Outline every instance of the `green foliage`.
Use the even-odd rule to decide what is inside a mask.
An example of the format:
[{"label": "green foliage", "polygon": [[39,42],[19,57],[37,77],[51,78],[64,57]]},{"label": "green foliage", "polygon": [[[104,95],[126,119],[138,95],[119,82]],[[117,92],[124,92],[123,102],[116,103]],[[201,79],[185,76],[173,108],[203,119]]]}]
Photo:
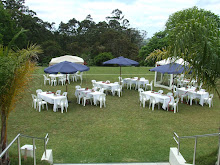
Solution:
[{"label": "green foliage", "polygon": [[196,7],[195,7],[177,12],[170,16],[168,21],[166,25],[169,35],[169,55],[183,58],[184,60],[189,62],[192,67],[193,65],[193,72],[191,75],[192,77],[197,78],[198,81],[202,81],[205,86],[210,88],[215,89],[220,98],[220,95],[217,89],[217,83],[219,79],[220,75],[220,36],[219,25],[220,21],[219,16],[214,14],[209,11],[201,10]]},{"label": "green foliage", "polygon": [[154,66],[156,61],[156,59],[150,59],[146,60],[146,59],[150,54],[151,53],[155,50],[160,49],[161,51],[163,47],[164,48],[168,45],[167,32],[168,31],[162,31],[155,33],[153,37],[150,39],[148,43],[139,50],[139,57],[141,60],[140,64],[146,66]]},{"label": "green foliage", "polygon": [[105,62],[106,61],[114,58],[112,54],[109,52],[103,52],[105,53],[101,53],[94,58],[94,62],[96,65],[101,66],[103,62]]},{"label": "green foliage", "polygon": [[66,53],[61,49],[60,45],[55,41],[50,40],[43,42],[41,45],[41,46],[44,51],[43,53],[39,55],[39,61],[38,61],[40,65],[47,66],[48,66],[48,65],[52,58],[63,55]]}]

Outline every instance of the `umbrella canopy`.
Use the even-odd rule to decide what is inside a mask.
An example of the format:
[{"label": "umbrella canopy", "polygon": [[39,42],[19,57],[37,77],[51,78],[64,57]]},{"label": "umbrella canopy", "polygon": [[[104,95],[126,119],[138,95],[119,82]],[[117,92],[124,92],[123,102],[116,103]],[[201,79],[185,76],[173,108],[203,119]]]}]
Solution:
[{"label": "umbrella canopy", "polygon": [[139,63],[133,60],[126,58],[125,58],[122,56],[116,58],[103,62],[103,65],[114,64],[116,64],[120,66],[120,78],[121,76],[121,66],[134,66],[139,65]]},{"label": "umbrella canopy", "polygon": [[81,58],[77,56],[68,55],[64,55],[64,56],[53,58],[51,60],[49,64],[49,66],[59,63],[65,61],[67,61],[80,64],[84,64],[84,60]]},{"label": "umbrella canopy", "polygon": [[65,74],[72,74],[77,72],[78,71],[82,72],[84,71],[88,71],[90,68],[84,65],[70,62],[66,61],[62,62],[61,62],[57,64],[51,66],[45,69],[44,70],[45,73],[54,74],[56,74],[60,72],[60,73]]},{"label": "umbrella canopy", "polygon": [[134,66],[139,65],[139,63],[133,60],[126,58],[125,58],[122,56],[116,58],[103,62],[104,65],[111,64],[118,64],[120,66],[129,66],[133,65]]},{"label": "umbrella canopy", "polygon": [[159,72],[165,74],[163,73],[172,74],[180,74],[184,72],[189,70],[189,67],[176,63],[172,63],[164,65],[163,65],[150,69],[150,71],[154,71]]}]

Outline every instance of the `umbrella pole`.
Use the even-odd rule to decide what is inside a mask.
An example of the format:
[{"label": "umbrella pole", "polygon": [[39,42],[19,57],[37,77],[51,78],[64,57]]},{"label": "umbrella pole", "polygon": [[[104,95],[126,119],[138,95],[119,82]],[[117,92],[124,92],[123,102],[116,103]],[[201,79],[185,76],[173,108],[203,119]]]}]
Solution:
[{"label": "umbrella pole", "polygon": [[66,75],[66,93],[67,91],[67,73]]},{"label": "umbrella pole", "polygon": [[121,65],[120,67],[120,76],[119,81],[119,85],[121,85]]}]

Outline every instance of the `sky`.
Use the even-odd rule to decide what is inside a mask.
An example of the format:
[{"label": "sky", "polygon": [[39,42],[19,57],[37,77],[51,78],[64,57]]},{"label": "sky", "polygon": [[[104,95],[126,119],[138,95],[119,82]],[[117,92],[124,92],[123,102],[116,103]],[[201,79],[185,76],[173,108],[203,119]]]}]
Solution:
[{"label": "sky", "polygon": [[125,18],[129,20],[130,26],[131,28],[135,28],[139,30],[143,30],[147,32],[146,38],[150,38],[157,32],[164,30],[166,21],[167,21],[170,15],[178,11],[196,6],[203,9],[208,10],[220,16],[220,0],[25,0],[25,6],[27,6],[32,10],[36,12],[38,17],[44,21],[50,22],[50,23],[54,22],[57,29],[61,21],[67,23],[70,19],[74,18],[79,21],[85,20],[86,16],[90,14],[94,21],[97,23],[101,21],[106,21],[106,16],[111,16],[111,12],[115,9],[121,10]]}]

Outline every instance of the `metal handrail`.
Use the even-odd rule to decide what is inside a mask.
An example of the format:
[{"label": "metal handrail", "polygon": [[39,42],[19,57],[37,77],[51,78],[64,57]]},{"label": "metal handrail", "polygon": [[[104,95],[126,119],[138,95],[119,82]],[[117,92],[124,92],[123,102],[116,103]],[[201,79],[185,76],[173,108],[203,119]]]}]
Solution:
[{"label": "metal handrail", "polygon": [[21,134],[19,133],[11,142],[4,150],[4,151],[1,152],[0,157],[1,158],[3,157],[8,150],[17,139],[18,149],[19,161],[19,165],[21,165],[21,159],[20,144],[20,137],[31,138],[33,141],[33,151],[34,165],[36,165],[35,147],[35,139],[38,140],[44,140],[44,144],[45,156],[46,158],[46,146],[49,140],[49,137],[48,132],[44,138],[35,137]]},{"label": "metal handrail", "polygon": [[[193,157],[193,165],[195,165],[196,150],[197,144],[197,138],[202,137],[218,136],[219,136],[220,139],[220,131],[219,133],[207,134],[202,135],[186,136],[181,136],[183,137],[178,136],[176,132],[174,132],[173,138],[177,144],[178,146],[178,154],[177,152],[178,156],[180,152],[180,139],[195,138],[194,152]],[[218,157],[218,161],[217,161],[219,165],[220,150],[220,140],[219,142],[219,146]]]}]

